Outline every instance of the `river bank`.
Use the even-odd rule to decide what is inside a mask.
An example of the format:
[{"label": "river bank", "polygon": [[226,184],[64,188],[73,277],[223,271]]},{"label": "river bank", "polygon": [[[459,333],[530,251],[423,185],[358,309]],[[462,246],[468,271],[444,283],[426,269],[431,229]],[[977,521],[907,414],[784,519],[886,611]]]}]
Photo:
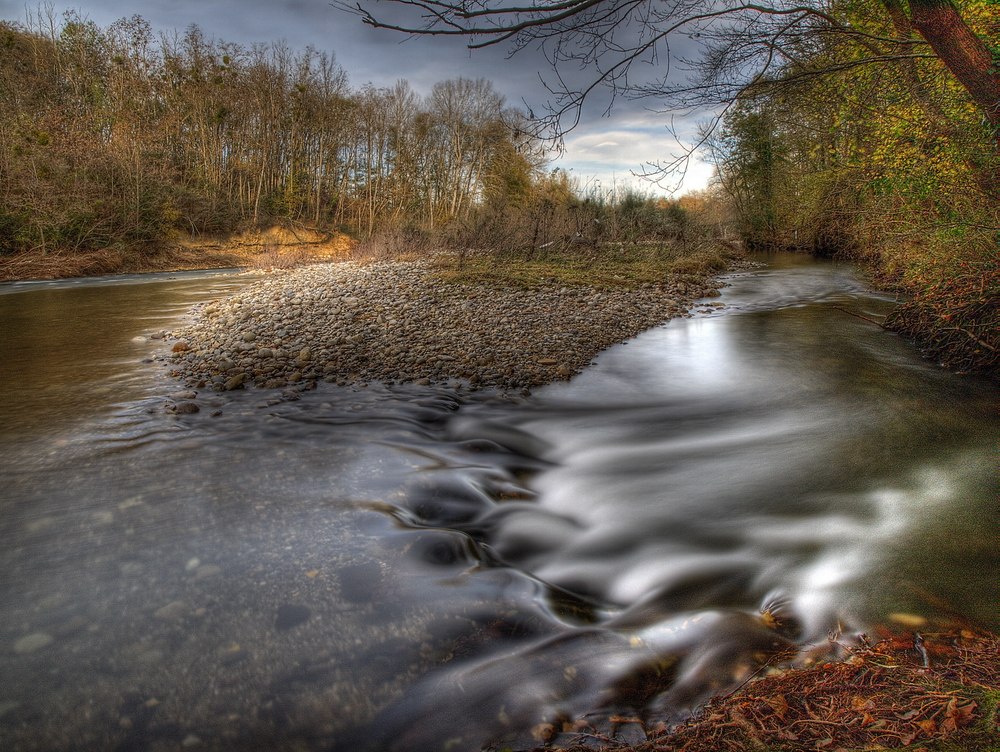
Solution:
[{"label": "river bank", "polygon": [[722,304],[707,302],[695,307],[695,300],[718,296],[717,282],[709,278],[675,275],[658,281],[605,289],[583,285],[564,286],[551,278],[533,289],[443,283],[433,260],[366,263],[350,262],[312,266],[255,283],[229,298],[197,308],[191,325],[159,335],[174,343],[168,359],[172,374],[193,387],[223,391],[248,386],[276,389],[323,380],[341,385],[374,381],[423,385],[447,384],[524,390],[577,374],[602,350],[672,318],[692,315],[691,310],[711,311]]},{"label": "river bank", "polygon": [[347,257],[354,242],[345,235],[306,229],[272,227],[219,237],[203,236],[180,236],[155,248],[123,250],[111,248],[88,252],[46,252],[41,250],[0,257],[0,282],[61,279],[126,274],[151,273],[242,267],[257,269],[286,269],[308,264],[326,262]]},{"label": "river bank", "polygon": [[555,749],[571,752],[605,749],[622,752],[686,752],[824,750],[897,749],[925,752],[985,751],[998,749],[996,716],[1000,679],[1000,645],[996,636],[961,629],[923,636],[895,635],[851,650],[844,660],[805,668],[779,670],[751,681],[734,692],[711,701],[699,714],[681,726],[650,733],[648,740],[637,744],[615,743],[612,738],[620,728],[639,725],[639,718],[619,717],[589,725],[584,722],[562,730],[548,724],[535,728],[538,745],[514,745],[511,752],[542,752]]}]

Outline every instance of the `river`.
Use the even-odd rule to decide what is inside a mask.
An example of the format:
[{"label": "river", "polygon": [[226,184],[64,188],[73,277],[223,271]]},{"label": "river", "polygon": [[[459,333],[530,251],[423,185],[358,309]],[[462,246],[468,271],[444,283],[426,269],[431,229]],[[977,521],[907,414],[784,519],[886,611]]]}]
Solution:
[{"label": "river", "polygon": [[324,383],[293,400],[270,405],[258,390],[202,394],[199,414],[165,412],[168,395],[182,390],[152,357],[165,346],[149,335],[176,326],[193,304],[236,291],[253,276],[198,273],[0,285],[0,384],[0,748],[7,750],[476,750],[493,743],[527,750],[526,732],[540,721],[622,713],[675,721],[786,649],[819,656],[867,630],[910,624],[931,630],[957,622],[999,629],[998,391],[993,383],[945,372],[875,324],[894,302],[869,290],[847,265],[788,255],[768,257],[765,266],[729,276],[718,307],[660,326],[606,352],[574,380],[542,388],[529,398],[411,386],[338,387]]}]

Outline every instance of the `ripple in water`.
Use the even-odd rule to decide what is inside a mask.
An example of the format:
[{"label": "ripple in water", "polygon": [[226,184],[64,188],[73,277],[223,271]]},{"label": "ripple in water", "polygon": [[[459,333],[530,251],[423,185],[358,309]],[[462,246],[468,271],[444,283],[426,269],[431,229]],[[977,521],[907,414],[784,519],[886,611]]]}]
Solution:
[{"label": "ripple in water", "polygon": [[14,749],[209,749],[458,750],[527,745],[535,723],[624,716],[674,722],[769,662],[834,649],[855,633],[903,614],[940,625],[958,613],[989,628],[997,626],[997,406],[994,388],[939,372],[899,341],[833,306],[876,314],[890,303],[868,295],[840,266],[794,264],[744,275],[721,298],[734,309],[670,324],[602,355],[597,366],[566,385],[552,385],[530,402],[399,387],[339,390],[326,384],[291,401],[268,406],[255,391],[208,396],[198,414],[145,413],[157,400],[145,393],[63,433],[56,443],[37,442],[1,468],[0,628],[5,682],[0,691],[0,745]]}]

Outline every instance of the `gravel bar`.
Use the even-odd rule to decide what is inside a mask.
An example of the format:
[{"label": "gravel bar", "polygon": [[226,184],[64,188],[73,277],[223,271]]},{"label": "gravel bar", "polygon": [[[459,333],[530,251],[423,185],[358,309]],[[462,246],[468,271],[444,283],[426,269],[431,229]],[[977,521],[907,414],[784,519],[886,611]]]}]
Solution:
[{"label": "gravel bar", "polygon": [[686,315],[694,299],[719,295],[712,281],[694,285],[688,279],[672,278],[634,288],[606,289],[548,286],[530,290],[447,284],[434,277],[431,261],[412,262],[336,263],[313,266],[252,284],[231,297],[195,307],[192,325],[159,335],[175,342],[170,358],[171,374],[194,387],[228,390],[252,386],[279,389],[321,380],[342,385],[370,382],[461,385],[523,390],[578,374],[601,351],[675,317]]}]

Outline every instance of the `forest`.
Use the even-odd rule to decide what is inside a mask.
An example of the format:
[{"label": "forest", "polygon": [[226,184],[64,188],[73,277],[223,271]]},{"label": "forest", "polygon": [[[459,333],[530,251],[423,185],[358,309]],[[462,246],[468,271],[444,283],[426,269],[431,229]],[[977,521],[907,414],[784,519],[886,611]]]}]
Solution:
[{"label": "forest", "polygon": [[[921,5],[948,3],[993,62],[981,92],[967,86],[917,32],[909,6],[900,0],[825,0],[796,34],[771,38],[783,44],[765,73],[729,91],[718,119],[705,125],[700,147],[716,167],[716,185],[700,195],[671,200],[628,193],[587,196],[545,160],[552,141],[526,113],[508,105],[488,80],[443,80],[423,97],[402,80],[391,88],[353,87],[331,54],[277,43],[245,47],[209,38],[197,27],[159,37],[139,15],[102,28],[71,12],[57,19],[39,10],[24,23],[0,22],[0,91],[7,106],[0,112],[0,258],[28,254],[76,254],[111,249],[123,254],[152,253],[179,236],[218,236],[272,224],[343,232],[360,239],[391,231],[426,245],[477,248],[507,256],[580,246],[591,254],[639,243],[673,244],[739,238],[749,250],[792,249],[862,261],[880,285],[906,293],[906,302],[885,325],[918,339],[931,355],[956,368],[989,370],[998,367],[1000,196],[1000,109],[987,106],[1000,78],[1000,14],[991,0],[922,0]],[[707,60],[701,90],[711,89],[727,62]]]},{"label": "forest", "polygon": [[5,255],[30,250],[79,251],[110,246],[150,246],[182,231],[193,235],[229,233],[248,225],[286,221],[365,234],[388,222],[432,226],[462,214],[489,191],[517,192],[522,173],[535,167],[524,154],[533,154],[518,126],[521,117],[487,81],[453,80],[438,83],[428,97],[420,97],[403,81],[388,89],[350,89],[346,74],[329,54],[310,49],[295,51],[280,43],[245,48],[208,38],[198,27],[157,39],[148,23],[137,15],[102,29],[72,13],[53,20],[40,12],[31,25],[0,23],[0,90],[3,94],[0,221]]},{"label": "forest", "polygon": [[739,217],[743,236],[751,247],[801,247],[815,253],[851,258],[865,263],[882,286],[906,293],[906,301],[885,325],[917,339],[931,356],[956,369],[998,371],[1000,340],[1000,96],[1000,7],[988,0],[958,0],[954,6],[992,60],[990,89],[984,98],[993,108],[984,108],[918,34],[899,0],[840,0],[829,7],[852,33],[809,34],[801,39],[801,53],[744,89],[726,112],[719,129],[707,137],[720,180]]}]

